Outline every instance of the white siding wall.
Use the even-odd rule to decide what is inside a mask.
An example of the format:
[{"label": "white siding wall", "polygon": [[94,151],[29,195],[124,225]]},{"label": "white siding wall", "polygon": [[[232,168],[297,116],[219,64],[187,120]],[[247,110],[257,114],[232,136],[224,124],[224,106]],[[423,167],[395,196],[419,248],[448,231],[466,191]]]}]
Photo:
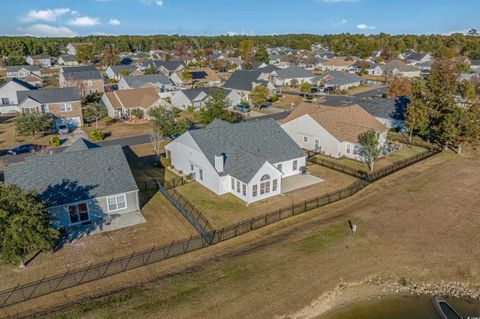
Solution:
[{"label": "white siding wall", "polygon": [[[18,103],[17,94],[18,91],[23,91],[30,90],[14,82],[10,81],[0,88],[0,109],[0,113],[11,113],[12,111],[17,112],[19,111],[19,108],[17,107]],[[1,105],[2,103],[2,98],[8,98],[9,103],[4,106]]]},{"label": "white siding wall", "polygon": [[[281,165],[281,169],[282,175],[283,178],[295,175],[300,174],[300,168],[304,166],[306,166],[306,157],[302,157],[298,158],[282,162],[276,163],[273,165],[278,169],[279,165]],[[297,167],[294,171],[293,167],[293,163],[296,159],[297,163]]]},{"label": "white siding wall", "polygon": [[[248,184],[247,187],[247,202],[249,203],[253,202],[274,196],[281,194],[281,175],[279,171],[274,166],[267,162],[264,163],[264,164],[254,176]],[[270,192],[264,194],[260,194],[260,188],[261,178],[266,174],[270,176]],[[253,185],[257,185],[257,196],[254,197],[252,193]],[[277,191],[272,191],[273,180],[277,180]]]}]

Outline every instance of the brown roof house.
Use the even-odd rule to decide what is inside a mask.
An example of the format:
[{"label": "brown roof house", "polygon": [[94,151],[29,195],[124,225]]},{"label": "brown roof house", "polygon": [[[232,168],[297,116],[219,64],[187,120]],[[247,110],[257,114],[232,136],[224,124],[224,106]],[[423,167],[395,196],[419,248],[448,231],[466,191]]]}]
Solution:
[{"label": "brown roof house", "polygon": [[82,97],[95,93],[104,93],[105,91],[103,77],[95,67],[91,66],[80,66],[78,67],[65,67],[61,68],[59,75],[59,79],[60,87],[64,88],[67,87],[74,87],[78,88]]},{"label": "brown roof house", "polygon": [[141,88],[126,90],[117,90],[112,92],[108,92],[103,95],[100,101],[100,103],[106,107],[109,116],[115,118],[130,118],[132,110],[137,109],[142,109],[145,119],[148,119],[148,111],[150,108],[160,106],[171,107],[171,105],[160,97],[158,91],[152,87],[148,87],[146,88]]},{"label": "brown roof house", "polygon": [[282,121],[282,127],[289,135],[301,148],[309,150],[315,150],[327,155],[335,158],[346,157],[357,160],[364,161],[360,154],[359,136],[369,130],[373,130],[379,133],[379,148],[385,143],[388,129],[374,117],[358,105],[332,106],[317,105],[304,103],[298,106],[287,118]]},{"label": "brown roof house", "polygon": [[184,80],[182,72],[177,72],[171,75],[171,79],[177,86],[181,86],[183,87],[191,85],[205,87],[210,87],[219,86],[221,83],[221,79],[216,73],[216,72],[209,68],[193,68],[188,70],[191,76],[191,80]]},{"label": "brown roof house", "polygon": [[30,114],[33,113],[40,114],[47,113],[53,115],[57,127],[61,124],[67,124],[71,130],[83,124],[81,98],[77,88],[55,88],[53,89],[47,89],[24,91],[18,91],[17,94],[18,101],[21,112]]},{"label": "brown roof house", "polygon": [[330,60],[322,61],[316,65],[316,68],[326,71],[345,71],[356,62],[352,59],[340,58],[335,58]]}]

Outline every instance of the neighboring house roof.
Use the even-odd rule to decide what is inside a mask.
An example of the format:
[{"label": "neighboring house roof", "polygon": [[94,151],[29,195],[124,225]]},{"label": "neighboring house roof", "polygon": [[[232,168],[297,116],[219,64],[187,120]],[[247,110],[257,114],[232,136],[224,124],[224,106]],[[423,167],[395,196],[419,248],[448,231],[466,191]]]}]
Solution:
[{"label": "neighboring house roof", "polygon": [[137,67],[133,65],[112,65],[114,66],[109,66],[109,67],[114,73],[118,75],[121,71],[127,71],[130,73],[135,71],[136,69],[137,71]]},{"label": "neighboring house roof", "polygon": [[[192,81],[208,82],[213,81],[221,81],[220,77],[211,69],[209,68],[193,68],[189,70],[189,72],[192,76]],[[181,74],[179,74],[180,76],[181,78]]]},{"label": "neighboring house roof", "polygon": [[427,55],[427,53],[422,53],[411,51],[407,52],[409,53],[404,54],[404,57],[409,60],[415,61],[419,61],[426,57]]},{"label": "neighboring house roof", "polygon": [[284,69],[280,69],[275,71],[275,72],[279,78],[285,79],[298,78],[303,78],[314,77],[314,75],[312,72],[300,67],[293,66]]},{"label": "neighboring house roof", "polygon": [[480,60],[470,60],[470,64],[474,66],[480,66]]},{"label": "neighboring house roof", "polygon": [[91,66],[79,66],[77,67],[62,67],[62,71],[65,79],[70,80],[80,81],[83,80],[90,80],[103,79],[102,75],[99,72],[95,67]]},{"label": "neighboring house roof", "polygon": [[286,123],[305,115],[309,116],[324,128],[340,142],[347,141],[357,143],[359,135],[373,129],[373,130],[383,132],[388,129],[374,117],[361,107],[355,104],[335,107],[334,106],[316,105],[303,103],[293,110],[282,123]]},{"label": "neighboring house roof", "polygon": [[174,84],[170,78],[164,74],[162,73],[158,73],[160,74],[151,74],[136,76],[127,76],[123,78],[130,88],[139,88],[143,87],[147,85],[153,85],[157,84],[164,85],[168,85],[173,86]]},{"label": "neighboring house roof", "polygon": [[20,66],[7,66],[6,68],[6,72],[17,72],[22,69],[25,69],[31,72],[40,71],[40,67],[36,65],[22,65]]},{"label": "neighboring house roof", "polygon": [[282,58],[282,56],[278,54],[271,54],[273,55],[269,55],[269,60],[281,60]]},{"label": "neighboring house roof", "polygon": [[114,108],[122,108],[120,107],[130,108],[137,107],[148,108],[160,99],[160,97],[156,89],[152,87],[146,88],[140,88],[128,90],[118,90],[111,92],[104,93]]},{"label": "neighboring house roof", "polygon": [[417,67],[410,65],[404,63],[398,60],[394,60],[392,61],[379,66],[384,70],[382,71],[389,72],[390,72],[396,69],[401,72],[411,72],[420,71]]},{"label": "neighboring house roof", "polygon": [[322,62],[321,64],[324,66],[344,67],[347,67],[352,65],[356,62],[353,60],[348,60],[341,58],[335,58]]},{"label": "neighboring house roof", "polygon": [[138,190],[137,186],[121,146],[117,145],[100,147],[83,139],[79,139],[61,153],[27,158],[25,162],[7,166],[5,170],[5,183],[14,184],[25,190],[35,190],[39,192],[39,199],[46,202],[47,207],[58,206],[91,199]]},{"label": "neighboring house roof", "polygon": [[241,65],[245,62],[239,57],[229,57],[225,58],[225,60],[233,64],[240,65]]},{"label": "neighboring house roof", "polygon": [[36,90],[37,88],[29,83],[17,78],[10,78],[2,85],[0,85],[0,89],[6,85],[11,82],[13,82],[29,90]]},{"label": "neighboring house roof", "polygon": [[161,67],[165,68],[167,71],[171,72],[175,72],[181,66],[185,66],[185,62],[180,60],[165,61],[159,60],[153,60],[155,61],[151,61],[147,64],[157,69],[159,69]]},{"label": "neighboring house roof", "polygon": [[264,65],[265,65],[265,63],[260,61],[253,61],[252,63],[251,61],[252,70],[255,70],[259,68]]},{"label": "neighboring house roof", "polygon": [[256,71],[260,71],[262,73],[269,74],[273,72],[273,71],[277,71],[281,69],[280,68],[274,65],[270,65],[270,64],[264,67],[257,68]]},{"label": "neighboring house roof", "polygon": [[81,97],[77,88],[53,88],[51,89],[46,89],[27,91],[21,91],[17,92],[18,102],[20,104],[25,100],[29,98],[38,102],[47,104],[50,103],[71,102],[74,101],[81,101]]},{"label": "neighboring house roof", "polygon": [[353,74],[342,72],[334,71],[330,71],[332,72],[326,72],[312,79],[312,82],[316,83],[322,81],[329,84],[334,85],[342,85],[360,82],[363,80],[361,77]]},{"label": "neighboring house roof", "polygon": [[267,81],[259,80],[259,78],[262,72],[260,68],[256,70],[252,71],[243,70],[239,70],[235,71],[225,83],[223,87],[233,89],[247,91],[251,91],[253,88],[253,83],[258,84],[267,84]]},{"label": "neighboring house roof", "polygon": [[183,93],[190,101],[197,101],[199,96],[204,94],[202,94],[202,93],[206,94],[203,99],[204,101],[212,91],[221,91],[226,95],[227,95],[232,91],[230,90],[218,87],[206,87],[204,88],[195,88],[178,91]]},{"label": "neighboring house roof", "polygon": [[225,158],[225,165],[224,172],[220,175],[231,175],[247,184],[263,165],[267,162],[273,164],[305,156],[303,152],[298,146],[278,124],[272,119],[265,120],[255,120],[233,124],[218,120],[216,120],[204,129],[192,130],[189,133],[212,165],[215,168],[215,156],[224,154]]},{"label": "neighboring house roof", "polygon": [[418,63],[414,66],[421,67],[427,67],[427,68],[432,66],[434,62],[433,60],[429,60],[421,63]]},{"label": "neighboring house roof", "polygon": [[65,62],[77,62],[76,56],[74,55],[62,55],[60,58]]}]

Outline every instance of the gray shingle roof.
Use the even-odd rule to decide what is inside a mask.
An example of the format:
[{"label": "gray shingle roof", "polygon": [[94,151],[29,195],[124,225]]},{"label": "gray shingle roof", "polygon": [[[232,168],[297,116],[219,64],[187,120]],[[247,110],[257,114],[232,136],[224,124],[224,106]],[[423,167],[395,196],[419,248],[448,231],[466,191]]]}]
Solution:
[{"label": "gray shingle roof", "polygon": [[158,83],[162,85],[167,85],[174,86],[174,84],[169,77],[162,73],[158,73],[160,74],[150,74],[138,76],[128,76],[124,77],[124,79],[131,89],[132,88],[140,88],[147,84],[151,83],[155,84]]},{"label": "gray shingle roof", "polygon": [[181,90],[182,93],[191,101],[195,100],[201,93],[203,93],[207,94],[207,96],[213,91],[217,90],[221,91],[226,95],[227,95],[232,91],[227,89],[216,87],[203,87],[201,88],[196,88]]},{"label": "gray shingle roof", "polygon": [[88,147],[91,143],[84,142],[88,149],[80,146],[83,142],[77,142],[61,153],[34,157],[29,157],[24,163],[7,166],[5,170],[5,183],[14,184],[25,190],[35,190],[39,192],[39,199],[46,202],[47,207],[57,206],[80,201],[138,190],[137,186],[121,146],[117,145],[101,147]]},{"label": "gray shingle roof", "polygon": [[344,72],[332,71],[331,72],[327,72],[323,73],[320,75],[315,77],[312,81],[315,83],[322,81],[329,84],[334,85],[342,85],[360,82],[362,81],[362,78],[356,75]]},{"label": "gray shingle roof", "polygon": [[64,67],[62,68],[65,79],[70,80],[88,80],[103,79],[102,75],[99,72],[95,67],[91,66],[80,66],[78,67]]},{"label": "gray shingle roof", "polygon": [[239,70],[235,71],[225,83],[223,87],[227,88],[232,89],[247,91],[251,91],[253,87],[252,83],[266,84],[268,81],[259,80],[261,73],[261,68],[253,71]]},{"label": "gray shingle roof", "polygon": [[280,69],[275,71],[278,77],[283,79],[300,78],[306,78],[311,77],[313,78],[314,76],[312,72],[300,67],[293,66],[284,69]]},{"label": "gray shingle roof", "polygon": [[194,130],[189,132],[195,141],[212,165],[215,166],[215,155],[225,154],[225,168],[223,174],[232,176],[246,183],[248,183],[266,161],[273,164],[305,156],[303,152],[299,147],[277,123],[272,119],[266,119],[264,120],[256,120],[232,124],[218,120],[215,121],[207,127],[203,129]]},{"label": "gray shingle roof", "polygon": [[6,72],[17,72],[21,69],[23,68],[26,69],[31,72],[38,71],[40,71],[40,67],[36,65],[22,65],[20,66],[7,66],[6,68]]},{"label": "gray shingle roof", "polygon": [[62,55],[61,57],[64,62],[76,62],[77,60],[76,61],[76,56],[74,55]]},{"label": "gray shingle roof", "polygon": [[129,72],[130,73],[136,70],[137,68],[136,66],[132,65],[114,65],[109,67],[115,74],[119,74],[121,71],[125,70]]},{"label": "gray shingle roof", "polygon": [[1,88],[6,85],[10,82],[13,82],[18,84],[22,86],[27,89],[32,90],[36,90],[37,88],[29,83],[22,80],[18,78],[10,78],[12,79],[8,79],[3,85],[0,85],[0,89]]},{"label": "gray shingle roof", "polygon": [[80,101],[81,99],[79,92],[77,88],[55,88],[51,89],[44,89],[28,91],[21,91],[17,92],[18,103],[22,103],[25,99],[30,98],[40,103],[58,103],[65,102]]},{"label": "gray shingle roof", "polygon": [[161,67],[162,67],[169,71],[169,72],[173,72],[177,70],[180,66],[185,66],[185,65],[184,61],[177,60],[169,61],[155,60],[150,62],[147,64],[157,69]]}]

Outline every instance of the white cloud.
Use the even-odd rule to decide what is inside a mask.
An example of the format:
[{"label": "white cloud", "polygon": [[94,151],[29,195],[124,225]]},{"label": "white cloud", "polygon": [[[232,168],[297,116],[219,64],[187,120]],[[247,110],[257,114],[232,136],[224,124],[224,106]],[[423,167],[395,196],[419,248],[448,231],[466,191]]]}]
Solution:
[{"label": "white cloud", "polygon": [[121,21],[117,19],[110,19],[109,22],[110,25],[115,26],[121,25]]},{"label": "white cloud", "polygon": [[236,36],[237,34],[237,33],[233,31],[230,31],[226,33],[228,36]]},{"label": "white cloud", "polygon": [[29,35],[39,37],[72,37],[76,36],[76,33],[67,27],[63,26],[59,26],[57,27],[45,24],[35,24],[28,27],[19,29]]},{"label": "white cloud", "polygon": [[153,4],[158,6],[161,7],[164,5],[164,1],[162,0],[141,0],[139,1],[145,4],[150,5],[152,5]]},{"label": "white cloud", "polygon": [[70,20],[68,24],[73,26],[86,27],[94,26],[100,24],[100,22],[98,18],[93,18],[86,16],[80,16]]},{"label": "white cloud", "polygon": [[357,29],[362,30],[371,30],[375,29],[375,26],[373,26],[365,24],[361,23],[363,24],[358,24],[356,25]]},{"label": "white cloud", "polygon": [[72,11],[68,8],[54,8],[56,9],[35,10],[31,10],[24,16],[19,18],[20,20],[24,22],[43,21],[54,21],[59,17],[71,12]]}]

